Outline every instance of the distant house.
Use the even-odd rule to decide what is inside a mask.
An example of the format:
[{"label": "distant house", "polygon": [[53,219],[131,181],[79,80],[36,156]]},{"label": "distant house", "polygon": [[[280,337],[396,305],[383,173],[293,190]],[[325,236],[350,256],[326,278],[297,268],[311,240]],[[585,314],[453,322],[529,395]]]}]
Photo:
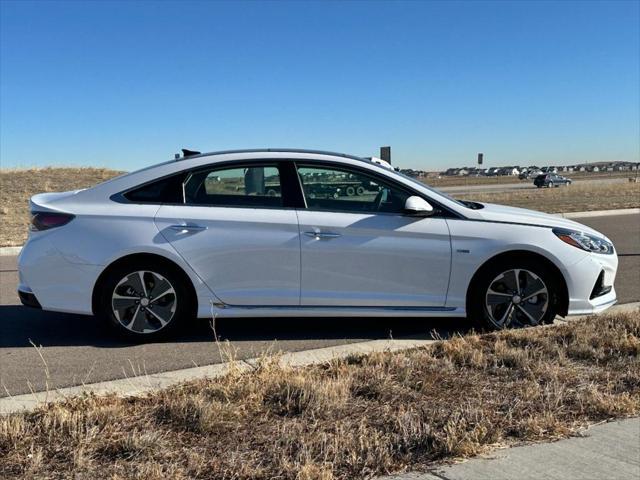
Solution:
[{"label": "distant house", "polygon": [[501,169],[498,167],[492,167],[487,171],[487,175],[490,176],[494,176],[498,175]]},{"label": "distant house", "polygon": [[590,165],[587,169],[587,171],[591,172],[596,173],[600,171],[600,168],[596,165]]},{"label": "distant house", "polygon": [[613,166],[613,171],[626,171],[630,170],[630,165],[626,163],[618,163]]},{"label": "distant house", "polygon": [[578,165],[575,167],[575,171],[580,172],[586,172],[587,170],[585,165]]}]

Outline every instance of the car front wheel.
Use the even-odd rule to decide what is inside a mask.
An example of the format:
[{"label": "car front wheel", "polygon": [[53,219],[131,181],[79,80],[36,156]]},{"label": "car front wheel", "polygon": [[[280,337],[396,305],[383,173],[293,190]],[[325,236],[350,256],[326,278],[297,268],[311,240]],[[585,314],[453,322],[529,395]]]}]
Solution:
[{"label": "car front wheel", "polygon": [[536,326],[550,323],[555,319],[557,308],[557,299],[555,294],[558,290],[554,276],[544,267],[528,260],[522,260],[494,265],[482,272],[475,284],[469,298],[468,312],[474,323],[493,329],[517,328],[529,326]]},{"label": "car front wheel", "polygon": [[163,264],[153,265],[142,262],[126,266],[120,266],[109,273],[103,285],[98,314],[122,335],[134,339],[152,339],[164,335],[176,329],[183,320],[192,315],[191,300],[183,280],[175,270]]}]

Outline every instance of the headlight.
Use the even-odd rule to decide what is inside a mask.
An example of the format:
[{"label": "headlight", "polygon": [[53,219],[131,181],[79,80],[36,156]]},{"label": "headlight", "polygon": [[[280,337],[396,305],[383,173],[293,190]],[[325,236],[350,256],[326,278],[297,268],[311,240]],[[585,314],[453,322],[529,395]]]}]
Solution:
[{"label": "headlight", "polygon": [[566,243],[573,246],[589,252],[604,254],[613,254],[614,250],[613,245],[605,239],[578,231],[560,228],[554,228],[553,233],[560,239]]}]

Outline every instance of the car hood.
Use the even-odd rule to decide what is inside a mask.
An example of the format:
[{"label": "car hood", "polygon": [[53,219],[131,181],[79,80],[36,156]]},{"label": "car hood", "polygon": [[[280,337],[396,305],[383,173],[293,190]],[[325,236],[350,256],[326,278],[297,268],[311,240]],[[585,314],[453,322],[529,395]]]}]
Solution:
[{"label": "car hood", "polygon": [[520,208],[506,206],[488,203],[481,203],[485,207],[475,212],[481,220],[529,225],[535,225],[547,227],[558,227],[576,230],[606,238],[603,234],[587,226],[571,220],[563,218],[557,215],[551,214]]}]

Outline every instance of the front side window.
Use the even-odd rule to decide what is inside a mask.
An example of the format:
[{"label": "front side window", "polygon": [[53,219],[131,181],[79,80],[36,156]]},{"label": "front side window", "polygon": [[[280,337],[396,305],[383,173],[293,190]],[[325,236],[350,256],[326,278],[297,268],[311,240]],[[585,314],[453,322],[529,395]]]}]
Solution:
[{"label": "front side window", "polygon": [[189,205],[234,206],[261,207],[282,207],[282,193],[279,170],[277,166],[261,166],[251,166],[220,168],[214,168],[191,173],[187,178],[184,184],[184,193],[185,203]]},{"label": "front side window", "polygon": [[319,166],[298,166],[298,173],[308,209],[317,210],[354,212],[389,213],[403,213],[405,201],[411,194],[404,190],[386,183],[375,176],[371,176],[356,170]]}]

